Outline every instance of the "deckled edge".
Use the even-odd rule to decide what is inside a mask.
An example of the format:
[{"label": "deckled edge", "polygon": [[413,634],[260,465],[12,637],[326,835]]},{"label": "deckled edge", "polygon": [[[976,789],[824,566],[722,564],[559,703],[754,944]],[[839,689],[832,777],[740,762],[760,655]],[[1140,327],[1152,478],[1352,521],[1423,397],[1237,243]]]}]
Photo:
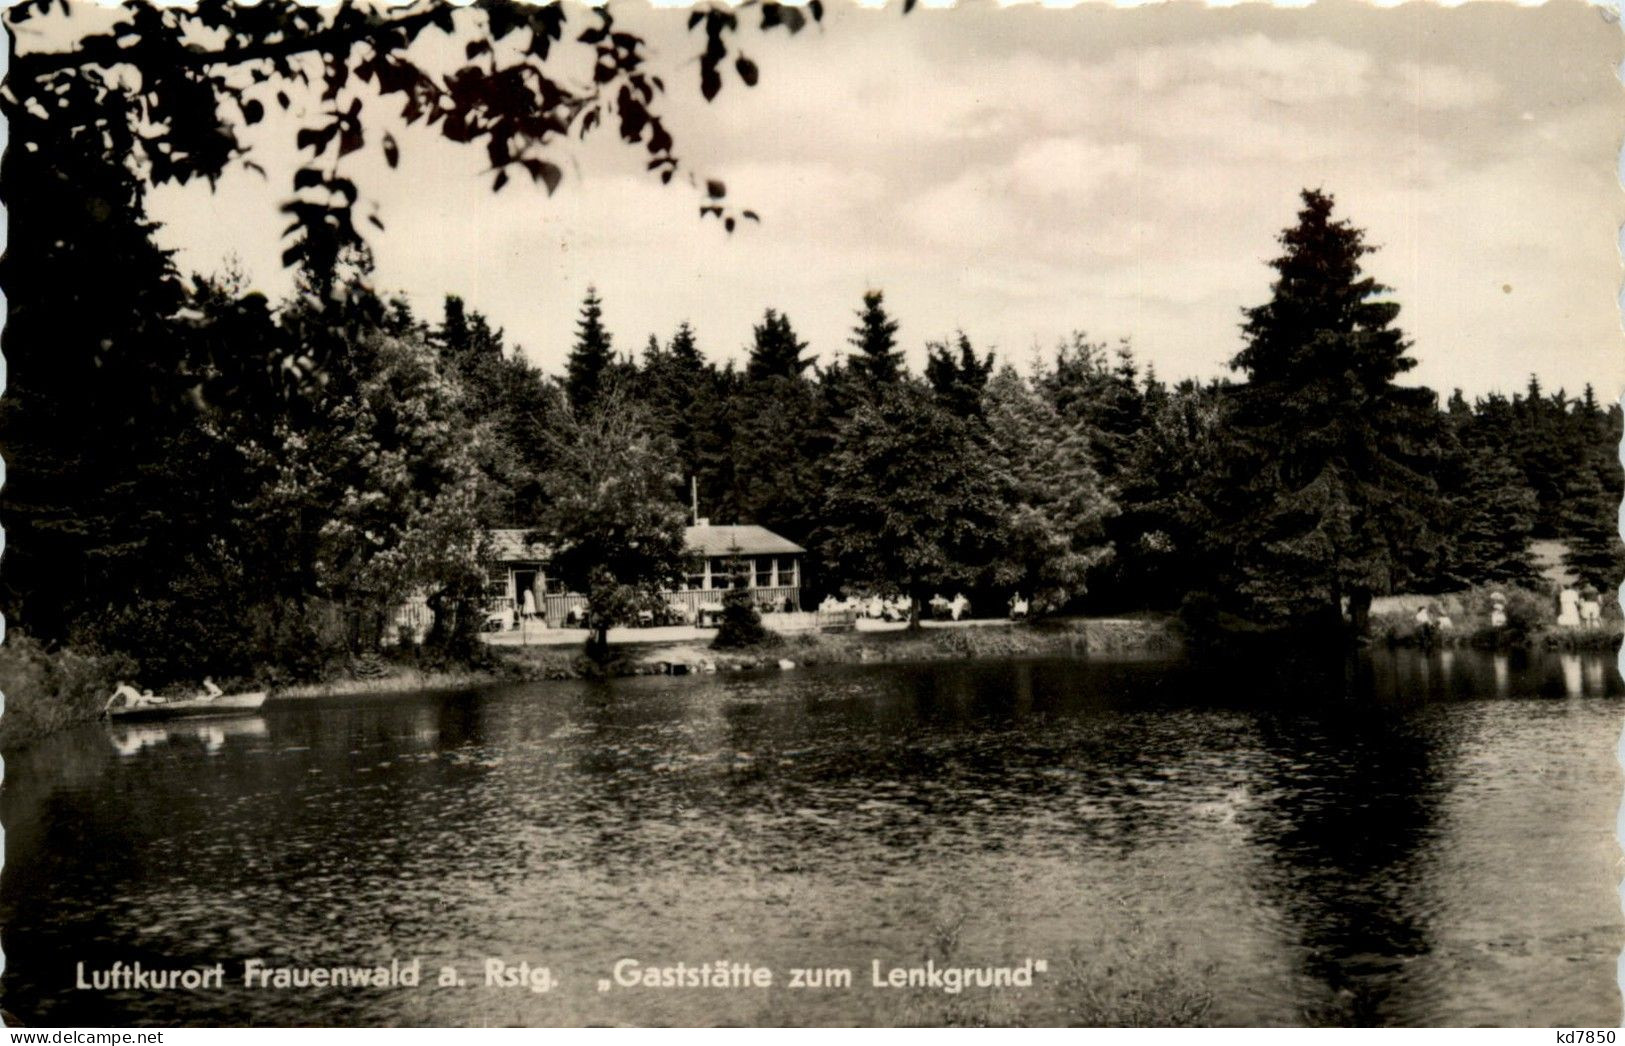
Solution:
[{"label": "deckled edge", "polygon": [[[0,83],[8,78],[13,39],[8,27],[0,18],[0,36],[3,36],[4,46],[0,48]],[[9,249],[9,212],[0,194],[0,257]],[[9,145],[9,123],[0,115],[0,161],[4,158]],[[0,350],[0,398],[4,397],[8,387],[8,369],[4,353]],[[6,839],[4,824],[0,822],[0,877],[5,873]],[[0,288],[0,329],[4,328],[9,315],[8,301]],[[6,475],[4,458],[0,455],[0,497],[3,497]],[[7,957],[0,939],[0,977],[7,968]],[[5,615],[0,612],[0,644],[4,643],[6,627]],[[6,771],[4,759],[0,756],[0,788],[4,787]],[[0,525],[0,558],[4,557],[5,543],[4,528]],[[4,718],[6,701],[5,693],[0,690],[0,718]],[[18,0],[0,0],[0,12],[11,7]]]},{"label": "deckled edge", "polygon": [[[1625,868],[1625,785],[1622,785],[1621,804],[1616,816],[1616,842],[1622,849],[1621,857],[1616,861],[1616,873]],[[1621,1021],[1625,1023],[1625,949],[1616,963],[1616,979],[1621,992]],[[1625,127],[1621,127],[1621,149],[1616,160],[1616,175],[1621,191],[1625,193]],[[1618,32],[1625,36],[1625,0],[1612,0],[1613,21]],[[1625,336],[1625,281],[1621,282],[1615,303],[1621,313],[1621,334]],[[1625,771],[1625,724],[1622,724],[1620,739],[1616,751],[1616,761]],[[1620,539],[1625,543],[1625,491],[1622,491],[1622,502],[1617,520]],[[1617,230],[1617,246],[1621,255],[1622,271],[1625,271],[1625,224]],[[1625,642],[1616,656],[1616,669],[1625,680]],[[1615,70],[1619,90],[1625,93],[1625,60]],[[1625,475],[1625,430],[1618,451],[1618,460]],[[1618,592],[1620,608],[1625,611],[1625,579],[1621,579]],[[1621,900],[1621,914],[1625,917],[1625,878],[1618,887]],[[1620,390],[1617,402],[1625,411],[1625,390]]]},{"label": "deckled edge", "polygon": [[[0,83],[8,78],[13,39],[8,26],[0,18],[0,34],[3,38],[4,46],[0,46]],[[0,257],[9,249],[9,211],[5,205],[4,196],[0,194]],[[4,158],[9,145],[9,122],[0,115],[0,161]],[[8,387],[8,369],[4,353],[0,350],[0,398],[4,397]],[[0,822],[0,877],[5,873],[6,839],[4,824]],[[4,328],[9,315],[8,301],[0,288],[0,331]],[[0,455],[0,497],[3,497],[6,475],[4,458]],[[7,957],[0,939],[0,977],[7,968]],[[6,628],[5,616],[0,612],[0,644],[4,643]],[[4,759],[0,756],[0,788],[4,787],[6,771]],[[0,560],[4,557],[5,545],[4,528],[0,525]],[[0,718],[4,718],[6,701],[5,693],[0,690]],[[0,12],[11,7],[18,0],[0,0]]]}]

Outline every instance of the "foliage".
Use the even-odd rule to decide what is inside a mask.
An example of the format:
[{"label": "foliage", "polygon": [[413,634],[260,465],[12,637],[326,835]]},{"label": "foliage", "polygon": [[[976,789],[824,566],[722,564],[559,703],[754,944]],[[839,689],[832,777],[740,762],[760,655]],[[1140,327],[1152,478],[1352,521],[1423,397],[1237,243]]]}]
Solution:
[{"label": "foliage", "polygon": [[1221,514],[1215,552],[1235,566],[1222,585],[1245,617],[1275,626],[1339,621],[1345,602],[1359,629],[1371,599],[1427,572],[1441,542],[1435,524],[1439,511],[1429,455],[1430,429],[1437,423],[1431,390],[1400,387],[1394,380],[1416,365],[1403,334],[1392,325],[1400,306],[1384,297],[1388,290],[1361,272],[1360,258],[1371,251],[1359,229],[1332,217],[1332,197],[1306,189],[1297,224],[1280,235],[1285,252],[1271,263],[1278,275],[1270,301],[1246,311],[1246,344],[1231,363],[1249,379],[1233,390],[1226,427],[1227,459],[1218,499]]},{"label": "foliage", "polygon": [[912,599],[911,624],[917,623],[919,607],[935,589],[972,585],[991,562],[1003,511],[989,455],[937,404],[928,389],[909,378],[881,390],[873,403],[863,405],[838,429],[829,463],[821,522],[813,534],[826,563],[854,587],[885,594],[901,593]]},{"label": "foliage", "polygon": [[577,327],[577,337],[569,356],[565,381],[566,394],[571,408],[578,413],[588,412],[598,397],[614,362],[611,337],[602,324],[602,303],[594,287],[589,287],[582,305]]},{"label": "foliage", "polygon": [[738,563],[734,563],[732,583],[724,595],[722,613],[717,632],[711,644],[713,649],[738,649],[762,645],[773,635],[764,626],[753,596],[748,587],[748,578]]},{"label": "foliage", "polygon": [[[29,0],[6,11],[14,39],[72,39],[65,50],[20,49],[11,62],[5,105],[14,150],[46,149],[56,144],[34,124],[15,121],[31,99],[59,123],[82,127],[152,185],[201,179],[213,182],[234,165],[265,173],[251,157],[255,140],[245,129],[263,121],[269,108],[309,113],[291,143],[301,156],[283,211],[291,218],[284,260],[328,280],[342,254],[364,243],[354,212],[362,198],[349,158],[372,145],[392,168],[402,160],[402,146],[391,133],[369,132],[370,110],[393,103],[406,125],[430,129],[449,141],[483,147],[496,192],[519,172],[552,193],[564,178],[557,151],[563,143],[604,129],[646,156],[646,168],[666,184],[683,165],[658,106],[666,82],[650,69],[643,39],[617,26],[607,7],[576,10],[564,4],[482,0],[468,6],[425,0],[383,9],[360,5],[313,6],[278,0],[252,5],[206,2],[184,7],[141,2],[124,5],[117,20],[85,18],[77,5],[59,0]],[[709,102],[722,89],[727,60],[739,82],[752,87],[761,75],[755,63],[732,43],[745,9],[698,8],[688,22],[705,40],[698,64],[700,91]],[[753,1],[761,29],[797,31],[823,14],[819,0],[804,9]],[[700,215],[718,217],[731,232],[740,216],[725,204],[726,187],[704,178]],[[448,36],[463,58],[449,63],[429,59],[418,43],[425,34]],[[584,80],[568,71],[579,56],[591,59],[592,76]]]},{"label": "foliage", "polygon": [[1539,576],[1529,551],[1539,503],[1535,493],[1525,484],[1523,473],[1501,451],[1486,447],[1468,448],[1462,455],[1461,479],[1446,492],[1450,502],[1452,537],[1445,550],[1443,580],[1446,587],[1460,587],[1477,583],[1533,585]]},{"label": "foliage", "polygon": [[59,728],[97,717],[117,684],[135,678],[135,664],[128,655],[88,653],[66,648],[50,649],[28,634],[10,629],[0,650],[0,692],[5,695],[4,715],[0,717],[0,748],[8,750],[30,742]]},{"label": "foliage", "polygon": [[1085,590],[1088,573],[1111,556],[1103,524],[1118,511],[1094,467],[1087,428],[1074,419],[1065,418],[1007,364],[989,383],[983,397],[993,471],[1000,483],[999,503],[1003,508],[998,555],[992,564],[991,581],[999,588],[1028,594],[1035,614],[1062,609]]},{"label": "foliage", "polygon": [[956,336],[955,353],[944,343],[931,343],[927,345],[928,354],[925,377],[944,409],[954,416],[972,421],[981,419],[983,407],[982,397],[994,367],[994,354],[990,352],[984,357],[978,356],[968,336],[961,330]]},{"label": "foliage", "polygon": [[858,351],[850,358],[850,365],[861,382],[871,388],[898,382],[904,373],[903,353],[896,348],[897,321],[891,318],[884,306],[884,293],[879,290],[870,290],[863,295],[863,308],[857,312],[858,322],[848,342]]},{"label": "foliage", "polygon": [[550,571],[573,590],[586,593],[589,603],[589,653],[606,654],[608,628],[634,621],[639,610],[655,607],[662,601],[661,591],[679,587],[690,557],[683,543],[684,512],[672,493],[679,484],[669,442],[652,428],[645,409],[622,389],[612,389],[584,414],[568,413],[547,436],[552,442],[553,467],[542,479],[548,502],[535,535],[551,549]]},{"label": "foliage", "polygon": [[798,339],[787,316],[769,307],[765,312],[763,321],[752,329],[754,338],[745,372],[746,381],[755,381],[776,377],[791,379],[799,378],[814,361],[802,356],[808,345]]}]

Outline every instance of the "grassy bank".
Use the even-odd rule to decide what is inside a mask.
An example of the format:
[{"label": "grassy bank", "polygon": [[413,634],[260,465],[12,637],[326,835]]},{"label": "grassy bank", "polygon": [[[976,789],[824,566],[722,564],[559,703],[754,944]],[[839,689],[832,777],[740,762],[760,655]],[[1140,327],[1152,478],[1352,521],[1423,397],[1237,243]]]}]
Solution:
[{"label": "grassy bank", "polygon": [[534,678],[570,678],[745,670],[774,668],[787,661],[799,666],[1016,657],[1071,656],[1149,651],[1177,652],[1182,644],[1170,618],[1075,620],[876,632],[801,633],[784,636],[771,635],[765,643],[737,650],[715,650],[704,640],[616,647],[611,662],[601,667],[587,663],[576,648],[522,647],[504,649],[504,655],[528,665],[523,673]]},{"label": "grassy bank", "polygon": [[[808,665],[1099,654],[1180,649],[1177,633],[1166,618],[1079,620],[906,631],[774,636],[757,647],[731,651],[712,651],[705,641],[617,647],[607,665],[592,664],[577,646],[490,648],[483,663],[472,665],[373,657],[356,658],[346,669],[319,680],[275,686],[272,697],[279,701],[374,693],[399,693],[454,689],[507,681],[558,680],[777,668],[781,662]],[[85,654],[68,649],[48,650],[23,634],[12,634],[0,648],[0,689],[6,696],[5,714],[0,719],[0,749],[15,749],[62,728],[97,718],[108,696],[119,681],[140,682],[140,666],[130,656]]]},{"label": "grassy bank", "polygon": [[[1617,651],[1625,637],[1625,622],[1621,619],[1618,604],[1608,597],[1602,601],[1603,618],[1600,625],[1589,629],[1558,626],[1555,596],[1523,589],[1483,587],[1445,594],[1388,597],[1373,604],[1370,632],[1373,643],[1394,646],[1445,648]],[[1429,607],[1435,618],[1441,612],[1452,621],[1449,629],[1417,622],[1416,613],[1421,607]],[[1506,624],[1498,626],[1490,624],[1493,592],[1504,595]]]}]

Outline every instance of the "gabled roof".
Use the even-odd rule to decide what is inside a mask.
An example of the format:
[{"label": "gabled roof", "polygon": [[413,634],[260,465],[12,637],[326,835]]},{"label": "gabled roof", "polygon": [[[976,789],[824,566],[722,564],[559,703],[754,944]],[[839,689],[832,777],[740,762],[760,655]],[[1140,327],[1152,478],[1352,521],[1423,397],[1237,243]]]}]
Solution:
[{"label": "gabled roof", "polygon": [[717,525],[693,526],[685,528],[685,545],[709,557],[726,557],[736,555],[788,555],[806,552],[802,547],[760,526],[747,524],[721,526]]},{"label": "gabled roof", "polygon": [[521,528],[500,528],[489,530],[493,559],[499,562],[543,562],[549,557],[550,551],[542,542],[527,542],[526,537],[531,531]]},{"label": "gabled roof", "polygon": [[[721,526],[715,525],[685,527],[685,547],[708,557],[800,554],[806,552],[802,547],[760,526],[742,524]],[[550,557],[550,549],[542,542],[525,540],[530,530],[523,528],[497,528],[489,531],[492,559],[497,562],[517,563],[530,562],[544,562]]]}]

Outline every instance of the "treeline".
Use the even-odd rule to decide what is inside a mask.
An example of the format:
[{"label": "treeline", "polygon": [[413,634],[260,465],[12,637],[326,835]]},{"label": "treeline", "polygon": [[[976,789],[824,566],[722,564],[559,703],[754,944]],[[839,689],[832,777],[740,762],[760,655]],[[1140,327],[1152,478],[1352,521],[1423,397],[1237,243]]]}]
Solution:
[{"label": "treeline", "polygon": [[1018,592],[1038,611],[1180,609],[1193,623],[1232,627],[1361,627],[1373,595],[1538,582],[1528,542],[1550,536],[1569,542],[1569,566],[1588,583],[1610,590],[1625,569],[1617,536],[1619,409],[1587,389],[1447,400],[1395,380],[1413,364],[1387,292],[1360,272],[1361,232],[1331,217],[1331,198],[1310,192],[1284,244],[1269,302],[1247,311],[1236,381],[1164,382],[1129,349],[1074,335],[1023,373],[961,334],[929,345],[923,374],[906,368],[899,325],[876,290],[857,303],[846,353],[820,365],[783,311],[766,309],[741,364],[718,364],[688,324],[631,352],[607,330],[596,293],[584,301],[564,374],[543,374],[482,315],[450,296],[431,319],[368,289],[368,258],[351,252],[323,271],[304,270],[298,294],[275,307],[238,276],[183,281],[153,241],[130,176],[102,165],[100,185],[37,184],[41,206],[12,213],[12,249],[0,269],[13,309],[3,340],[11,371],[0,427],[9,476],[1,509],[8,545],[0,571],[8,620],[47,642],[135,654],[149,679],[252,674],[318,675],[390,640],[394,608],[420,594],[436,612],[431,647],[466,655],[483,610],[493,527],[522,527],[553,548],[552,572],[591,598],[598,630],[631,618],[689,570],[681,538],[692,483],[708,518],[765,525],[809,548],[804,599],[832,592],[968,595],[980,613],[997,612]]}]

